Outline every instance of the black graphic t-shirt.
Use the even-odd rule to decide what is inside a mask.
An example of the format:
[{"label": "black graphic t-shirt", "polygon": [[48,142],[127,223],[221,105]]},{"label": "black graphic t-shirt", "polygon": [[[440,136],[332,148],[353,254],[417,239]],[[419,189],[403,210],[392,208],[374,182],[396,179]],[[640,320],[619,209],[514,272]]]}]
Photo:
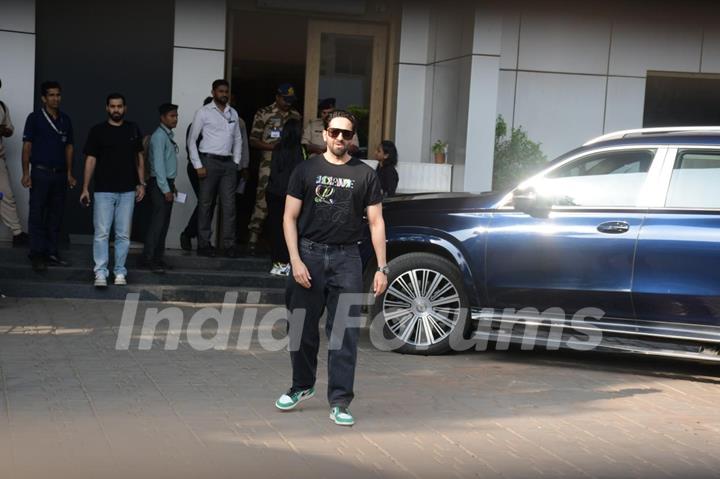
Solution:
[{"label": "black graphic t-shirt", "polygon": [[319,243],[339,245],[357,243],[362,238],[363,212],[367,206],[378,204],[382,202],[382,191],[374,170],[359,160],[354,158],[342,165],[336,165],[329,162],[321,155],[316,155],[303,162],[295,168],[289,182],[287,194],[304,201],[298,223],[299,236]]},{"label": "black graphic t-shirt", "polygon": [[143,152],[142,135],[137,125],[127,121],[118,127],[106,122],[96,125],[91,129],[85,146],[84,153],[97,159],[94,177],[95,184],[94,191],[99,192],[125,192],[134,191],[139,181],[136,163],[137,153]]}]

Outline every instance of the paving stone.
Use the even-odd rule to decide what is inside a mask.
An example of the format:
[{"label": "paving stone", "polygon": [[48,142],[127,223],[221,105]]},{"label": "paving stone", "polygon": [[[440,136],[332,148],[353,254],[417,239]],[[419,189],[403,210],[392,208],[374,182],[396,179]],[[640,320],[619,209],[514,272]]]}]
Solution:
[{"label": "paving stone", "polygon": [[[273,400],[290,385],[290,366],[287,352],[263,350],[254,331],[249,349],[195,351],[181,334],[178,350],[165,351],[163,341],[155,341],[149,351],[138,350],[140,319],[129,350],[115,350],[123,303],[115,300],[0,299],[0,478],[192,478],[203,477],[352,478],[356,477],[611,478],[714,477],[720,465],[720,413],[716,410],[720,384],[716,366],[630,356],[566,352],[474,352],[435,357],[400,355],[375,350],[364,334],[360,346],[353,411],[358,421],[354,428],[340,428],[329,422],[326,400],[326,356],[323,348],[319,358],[318,395],[298,410],[283,414],[274,409]],[[186,323],[197,308],[181,304]],[[138,318],[146,308],[172,306],[150,302],[141,304]],[[234,324],[233,334],[238,335],[239,321]]]}]

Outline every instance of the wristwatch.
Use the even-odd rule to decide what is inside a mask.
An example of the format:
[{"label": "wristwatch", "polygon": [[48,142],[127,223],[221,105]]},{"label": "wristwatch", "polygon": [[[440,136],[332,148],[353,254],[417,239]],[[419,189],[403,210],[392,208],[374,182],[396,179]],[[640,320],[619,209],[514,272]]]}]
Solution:
[{"label": "wristwatch", "polygon": [[379,267],[377,268],[376,272],[381,272],[385,274],[386,276],[389,275],[390,271],[389,267],[386,264],[385,266]]}]

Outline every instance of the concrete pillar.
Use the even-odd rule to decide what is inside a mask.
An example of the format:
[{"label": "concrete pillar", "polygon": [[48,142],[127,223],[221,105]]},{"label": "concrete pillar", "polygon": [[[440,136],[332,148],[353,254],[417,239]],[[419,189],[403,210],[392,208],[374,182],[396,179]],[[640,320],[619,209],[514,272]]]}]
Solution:
[{"label": "concrete pillar", "polygon": [[475,11],[475,21],[473,38],[468,109],[464,180],[464,191],[479,192],[491,190],[492,184],[495,127],[497,104],[502,28],[502,13],[478,6]]},{"label": "concrete pillar", "polygon": [[[0,76],[3,85],[0,91],[0,98],[9,110],[16,131],[12,137],[3,139],[8,169],[20,219],[24,229],[27,231],[28,199],[28,191],[22,187],[20,181],[22,174],[21,162],[22,134],[26,117],[33,109],[35,74],[35,46],[36,42],[35,17],[35,0],[0,0]],[[0,239],[7,240],[11,238],[11,231],[0,223]]]},{"label": "concrete pillar", "polygon": [[188,202],[184,205],[175,205],[166,244],[171,248],[179,248],[179,236],[191,215],[196,203],[186,172],[185,137],[186,129],[191,122],[195,112],[202,106],[203,99],[211,94],[211,85],[214,80],[225,77],[226,25],[227,8],[225,0],[209,0],[201,2],[194,0],[175,0],[175,21],[172,88],[172,101],[179,106],[179,120],[176,132],[176,138],[180,151],[178,166],[178,176],[176,184],[178,191],[188,193]]},{"label": "concrete pillar", "polygon": [[398,67],[398,79],[395,141],[403,162],[420,162],[427,159],[429,144],[427,137],[429,133],[430,107],[432,94],[429,90],[432,78],[432,68],[429,64],[430,23],[431,11],[430,6],[424,2],[408,2],[403,3],[400,39],[400,51]]}]

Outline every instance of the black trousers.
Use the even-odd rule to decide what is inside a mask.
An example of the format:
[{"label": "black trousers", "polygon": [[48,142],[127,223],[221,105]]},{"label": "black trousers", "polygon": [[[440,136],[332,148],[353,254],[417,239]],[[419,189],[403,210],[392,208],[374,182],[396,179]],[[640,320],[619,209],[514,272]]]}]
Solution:
[{"label": "black trousers", "polygon": [[[186,227],[183,232],[185,234],[191,238],[194,238],[198,236],[198,214],[200,205],[199,183],[199,179],[197,172],[192,163],[188,160],[186,169],[188,177],[197,200],[196,207],[195,207]],[[213,198],[211,209],[214,211],[216,204],[216,198]]]},{"label": "black trousers", "polygon": [[[302,239],[300,243],[300,255],[311,276],[311,288],[307,289],[297,284],[291,276],[288,281],[287,306],[294,319],[299,309],[305,309],[305,320],[301,322],[292,319],[288,322],[293,376],[291,393],[314,386],[316,381],[317,357],[319,350],[319,319],[327,307],[327,314],[325,332],[329,340],[328,351],[328,388],[327,397],[331,406],[347,407],[354,397],[354,384],[361,304],[350,306],[349,311],[337,311],[343,293],[357,294],[362,292],[362,262],[357,245],[345,246],[322,245]],[[299,337],[299,344],[293,344],[294,337]],[[297,328],[303,328],[299,335]]]},{"label": "black trousers", "polygon": [[283,229],[283,219],[285,204],[285,196],[280,196],[266,191],[266,196],[268,208],[268,216],[266,222],[269,231],[271,235],[271,241],[272,245],[271,256],[272,262],[289,263],[289,254],[285,240]]},{"label": "black trousers", "polygon": [[231,160],[221,160],[201,154],[199,155],[203,165],[207,170],[207,176],[199,180],[198,242],[198,248],[210,247],[215,198],[219,195],[222,207],[222,236],[221,241],[225,249],[235,246],[235,232],[236,216],[235,193],[237,186],[237,165]]},{"label": "black trousers", "polygon": [[32,187],[30,191],[29,214],[30,256],[53,255],[58,255],[58,243],[63,216],[67,189],[67,175],[65,171],[53,172],[34,167],[31,171]]},{"label": "black trousers", "polygon": [[[166,239],[171,217],[173,205],[173,201],[167,202],[163,193],[159,187],[156,178],[152,177],[148,182],[148,193],[151,200],[152,207],[151,220],[147,232],[144,248],[144,255],[147,260],[160,260],[164,257]],[[172,192],[174,189],[174,179],[167,179]]]}]

